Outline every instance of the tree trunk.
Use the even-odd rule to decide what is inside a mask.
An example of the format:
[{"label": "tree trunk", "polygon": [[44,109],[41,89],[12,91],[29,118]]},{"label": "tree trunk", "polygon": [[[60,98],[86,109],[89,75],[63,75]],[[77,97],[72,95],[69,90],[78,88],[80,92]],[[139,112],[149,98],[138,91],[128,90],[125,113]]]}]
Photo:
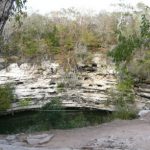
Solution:
[{"label": "tree trunk", "polygon": [[13,6],[13,2],[16,0],[0,0],[0,34],[1,36],[6,22],[7,21],[10,14],[11,10]]}]

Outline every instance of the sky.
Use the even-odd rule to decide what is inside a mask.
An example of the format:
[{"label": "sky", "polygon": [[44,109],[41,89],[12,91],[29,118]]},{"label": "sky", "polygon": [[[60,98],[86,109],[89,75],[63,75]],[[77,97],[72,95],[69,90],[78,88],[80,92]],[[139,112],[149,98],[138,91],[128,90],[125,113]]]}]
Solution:
[{"label": "sky", "polygon": [[[80,11],[84,11],[88,9],[88,10],[92,10],[96,12],[103,11],[103,10],[110,11],[114,9],[115,8],[110,5],[119,2],[119,0],[28,0],[27,5],[27,11],[32,13],[33,12],[38,12],[42,14],[44,14],[48,13],[52,11],[56,11],[61,9],[62,8],[68,8],[73,7],[79,9]],[[143,2],[149,6],[150,6],[150,0],[123,0],[128,3],[129,3],[134,6],[139,2]]]}]

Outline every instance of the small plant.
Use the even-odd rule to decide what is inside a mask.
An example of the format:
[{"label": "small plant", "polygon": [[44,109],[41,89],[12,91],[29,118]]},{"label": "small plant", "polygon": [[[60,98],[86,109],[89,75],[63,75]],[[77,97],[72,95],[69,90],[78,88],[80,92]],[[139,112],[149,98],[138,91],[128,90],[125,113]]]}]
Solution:
[{"label": "small plant", "polygon": [[133,86],[133,80],[130,78],[123,80],[118,83],[117,88],[119,91],[131,91],[131,89]]},{"label": "small plant", "polygon": [[57,84],[57,88],[59,88],[63,89],[65,86],[66,85],[62,82],[61,82]]},{"label": "small plant", "polygon": [[59,92],[63,92],[65,87],[65,83],[61,82],[57,84],[57,88]]},{"label": "small plant", "polygon": [[19,101],[19,105],[22,107],[29,106],[29,105],[31,101],[31,99],[27,98]]},{"label": "small plant", "polygon": [[125,120],[132,119],[137,117],[137,111],[136,110],[132,108],[132,109],[128,107],[118,107],[117,111],[113,113],[113,118],[117,118]]},{"label": "small plant", "polygon": [[11,107],[11,103],[14,99],[14,97],[12,89],[10,86],[11,85],[3,85],[5,86],[0,86],[0,111],[4,111],[10,108]]}]

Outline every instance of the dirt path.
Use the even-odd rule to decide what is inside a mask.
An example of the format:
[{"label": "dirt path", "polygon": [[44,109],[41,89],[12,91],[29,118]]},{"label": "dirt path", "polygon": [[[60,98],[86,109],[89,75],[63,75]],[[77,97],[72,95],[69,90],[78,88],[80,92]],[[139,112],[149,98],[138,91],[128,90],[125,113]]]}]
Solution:
[{"label": "dirt path", "polygon": [[[40,148],[40,150],[49,149],[56,149],[69,150],[74,149],[95,150],[150,150],[150,115],[144,118],[135,120],[127,121],[125,121],[117,120],[110,123],[106,123],[98,126],[92,127],[88,127],[76,129],[68,130],[52,130],[48,132],[54,134],[54,138],[48,143],[43,145]],[[3,150],[9,150],[4,148],[3,148]],[[35,146],[34,149],[36,150]],[[0,147],[2,147],[1,144]]]},{"label": "dirt path", "polygon": [[61,131],[63,130],[52,131],[52,133],[56,135],[55,136],[50,143],[47,144],[48,147],[54,148],[63,147],[67,147],[78,148],[83,147],[87,149],[90,148],[102,150],[112,149],[116,150],[118,149],[122,149],[129,150],[127,149],[134,150],[150,150],[150,121],[146,120],[141,120],[123,121],[117,120],[110,123],[107,123],[99,126],[83,128],[70,130]]}]

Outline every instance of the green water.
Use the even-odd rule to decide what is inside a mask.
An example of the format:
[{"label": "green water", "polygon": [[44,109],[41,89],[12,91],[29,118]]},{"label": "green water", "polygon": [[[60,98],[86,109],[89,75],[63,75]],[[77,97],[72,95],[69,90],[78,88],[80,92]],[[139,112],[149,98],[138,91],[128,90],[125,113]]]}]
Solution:
[{"label": "green water", "polygon": [[86,126],[97,125],[111,120],[111,114],[110,112],[94,110],[82,109],[75,109],[73,110],[64,110],[60,112],[44,112],[32,111],[22,112],[16,113],[12,115],[2,116],[0,118],[0,134],[4,134],[17,133],[24,132],[29,133],[27,132],[46,131],[52,129],[65,129],[82,127]]}]

